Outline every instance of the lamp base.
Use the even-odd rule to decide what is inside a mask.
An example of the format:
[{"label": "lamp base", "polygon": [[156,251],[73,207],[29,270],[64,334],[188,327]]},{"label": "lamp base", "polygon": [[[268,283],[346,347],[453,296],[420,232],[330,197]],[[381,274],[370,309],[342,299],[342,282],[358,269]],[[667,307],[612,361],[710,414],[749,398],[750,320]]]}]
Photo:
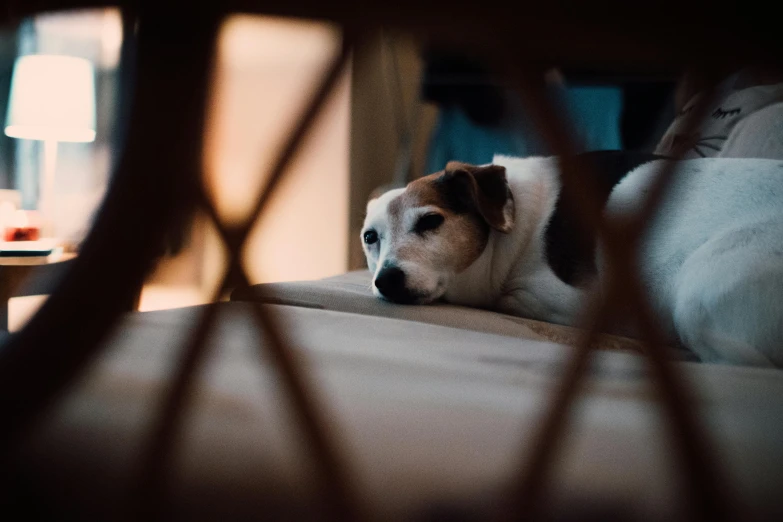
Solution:
[{"label": "lamp base", "polygon": [[40,213],[40,225],[43,237],[51,237],[55,235],[54,208],[54,198],[55,178],[58,147],[58,142],[54,140],[45,140],[43,144],[43,175],[40,181],[39,194],[38,209]]}]

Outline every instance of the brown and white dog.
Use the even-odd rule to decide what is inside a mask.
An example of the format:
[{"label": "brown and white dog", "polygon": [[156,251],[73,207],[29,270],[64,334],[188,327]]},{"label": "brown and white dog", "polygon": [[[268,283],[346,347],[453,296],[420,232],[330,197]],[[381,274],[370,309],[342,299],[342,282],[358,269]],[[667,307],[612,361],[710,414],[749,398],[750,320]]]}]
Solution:
[{"label": "brown and white dog", "polygon": [[[369,202],[361,237],[376,296],[393,302],[425,304],[441,298],[450,303],[492,309],[514,315],[563,324],[574,324],[585,298],[585,286],[596,279],[596,251],[593,239],[577,235],[577,229],[561,211],[557,158],[516,158],[497,156],[491,165],[477,166],[451,161],[444,170],[411,182],[406,188],[392,190]],[[707,159],[681,162],[679,180],[652,227],[642,253],[642,278],[650,291],[653,304],[674,343],[679,340],[703,359],[763,365],[783,365],[783,212],[783,165],[780,161]],[[637,210],[658,165],[653,156],[622,153],[594,153],[587,155],[607,176],[601,185],[607,213],[620,214]]]}]

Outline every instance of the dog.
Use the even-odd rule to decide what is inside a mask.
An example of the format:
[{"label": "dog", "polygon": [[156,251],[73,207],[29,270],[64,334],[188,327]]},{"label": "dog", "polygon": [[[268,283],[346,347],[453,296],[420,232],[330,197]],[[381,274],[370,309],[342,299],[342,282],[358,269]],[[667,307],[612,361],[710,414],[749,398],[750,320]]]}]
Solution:
[{"label": "dog", "polygon": [[[605,280],[601,250],[562,209],[557,157],[516,158],[496,155],[491,164],[479,166],[450,161],[442,171],[421,178],[369,201],[361,238],[369,270],[373,273],[372,292],[379,298],[402,304],[425,304],[438,300],[566,325],[576,325],[590,287]],[[658,318],[672,342],[686,346],[704,361],[783,367],[783,161],[748,159],[696,159],[677,162],[677,177],[646,232],[640,251],[640,273]],[[663,159],[648,154],[591,153],[581,158],[605,174],[598,184],[605,215],[619,220],[639,210]]]}]

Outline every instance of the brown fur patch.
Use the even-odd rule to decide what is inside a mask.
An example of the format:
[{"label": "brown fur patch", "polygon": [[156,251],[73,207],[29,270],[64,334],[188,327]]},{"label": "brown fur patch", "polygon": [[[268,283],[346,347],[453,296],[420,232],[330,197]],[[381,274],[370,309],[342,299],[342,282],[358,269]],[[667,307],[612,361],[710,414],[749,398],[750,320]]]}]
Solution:
[{"label": "brown fur patch", "polygon": [[[443,175],[443,171],[420,178],[411,182],[403,193],[389,203],[388,212],[390,223],[396,234],[403,234],[409,232],[398,228],[406,209],[428,206],[436,207],[447,219],[443,226],[451,238],[450,242],[453,248],[448,259],[457,271],[463,271],[478,258],[485,248],[489,235],[489,227],[478,212],[458,213],[449,208],[442,191],[436,186],[436,181]],[[398,258],[416,261],[425,261],[426,255],[416,247],[402,245],[397,252]]]},{"label": "brown fur patch", "polygon": [[417,179],[409,184],[404,192],[389,204],[388,212],[390,216],[400,217],[405,208],[411,208],[432,205],[432,206],[443,207],[443,200],[441,195],[432,182],[443,172],[441,172]]},{"label": "brown fur patch", "polygon": [[487,244],[489,236],[489,228],[473,216],[462,216],[453,218],[457,221],[458,231],[457,237],[460,243],[458,251],[454,258],[457,272],[460,272],[466,269],[481,255]]},{"label": "brown fur patch", "polygon": [[477,166],[454,161],[450,161],[446,166],[444,178],[444,184],[451,190],[456,190],[469,193],[468,197],[474,206],[490,226],[502,232],[509,232],[513,225],[514,217],[514,205],[513,196],[508,185],[505,167],[497,165]]}]

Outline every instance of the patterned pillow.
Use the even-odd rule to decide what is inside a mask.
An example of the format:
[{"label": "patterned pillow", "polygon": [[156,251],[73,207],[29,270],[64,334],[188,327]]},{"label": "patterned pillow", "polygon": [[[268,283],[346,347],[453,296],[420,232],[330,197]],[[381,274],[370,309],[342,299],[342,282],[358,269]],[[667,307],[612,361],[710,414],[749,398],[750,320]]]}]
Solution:
[{"label": "patterned pillow", "polygon": [[684,106],[661,139],[655,151],[657,155],[674,155],[681,150],[685,150],[684,158],[715,157],[763,157],[775,159],[783,159],[783,135],[780,131],[783,126],[783,83],[759,85],[735,90],[736,75],[729,78],[719,85],[716,100],[709,109],[707,118],[696,132],[689,135],[683,133],[684,121],[704,93],[695,94]]}]

